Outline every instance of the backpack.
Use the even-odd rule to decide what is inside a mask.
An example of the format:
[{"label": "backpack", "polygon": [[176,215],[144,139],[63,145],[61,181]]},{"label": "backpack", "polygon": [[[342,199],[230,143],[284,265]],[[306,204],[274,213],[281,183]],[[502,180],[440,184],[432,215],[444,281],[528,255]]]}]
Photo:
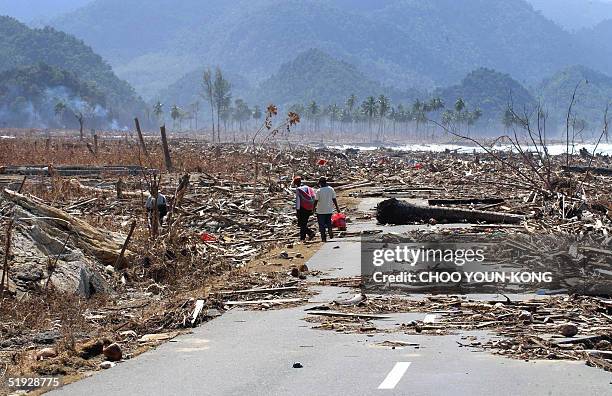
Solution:
[{"label": "backpack", "polygon": [[315,192],[311,187],[304,186],[305,190],[301,187],[297,189],[298,194],[300,202],[300,208],[305,210],[310,211],[314,210]]}]

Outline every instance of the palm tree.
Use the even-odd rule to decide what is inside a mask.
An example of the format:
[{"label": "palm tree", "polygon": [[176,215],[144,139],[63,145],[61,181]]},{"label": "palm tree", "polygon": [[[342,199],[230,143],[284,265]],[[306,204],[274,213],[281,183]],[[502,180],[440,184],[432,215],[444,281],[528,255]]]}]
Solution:
[{"label": "palm tree", "polygon": [[329,105],[326,110],[326,112],[329,118],[331,131],[333,132],[334,130],[335,121],[337,121],[340,117],[340,109],[338,105],[334,103],[334,104]]},{"label": "palm tree", "polygon": [[200,102],[198,101],[196,101],[190,105],[192,115],[195,121],[195,129],[197,132],[198,128],[198,114],[200,106]]},{"label": "palm tree", "polygon": [[220,127],[219,129],[221,114],[223,112],[225,113],[224,122],[226,123],[228,118],[227,115],[228,110],[231,105],[231,84],[223,76],[221,69],[217,66],[215,73],[215,78],[213,84],[213,91],[214,103],[216,107],[217,115],[217,138],[220,142]]},{"label": "palm tree", "polygon": [[384,132],[384,122],[385,118],[389,111],[390,103],[389,98],[382,94],[378,98],[378,106],[377,110],[380,121],[379,128],[379,134],[378,138],[381,139]]},{"label": "palm tree", "polygon": [[318,104],[313,100],[313,101],[309,103],[307,109],[308,115],[312,123],[311,126],[314,126],[315,131],[317,128],[317,123],[318,115],[320,111],[320,108]]},{"label": "palm tree", "polygon": [[[176,125],[178,119],[179,121],[182,115],[182,110],[175,104],[174,104],[171,109],[171,117],[173,120],[173,126],[176,130]],[[179,130],[181,129],[179,124]]]},{"label": "palm tree", "polygon": [[368,96],[361,106],[362,111],[368,119],[368,123],[370,135],[370,141],[372,141],[372,121],[376,115],[377,111],[377,104],[376,99],[372,96]]},{"label": "palm tree", "polygon": [[207,68],[203,74],[202,87],[202,91],[201,96],[208,101],[211,111],[212,133],[212,143],[215,139],[215,133],[214,100],[213,89],[212,74],[210,68]]},{"label": "palm tree", "polygon": [[259,124],[259,120],[262,118],[263,114],[259,105],[255,105],[253,110],[252,115],[253,119],[256,120],[257,124]]},{"label": "palm tree", "polygon": [[455,103],[455,110],[459,113],[463,111],[465,109],[466,105],[463,99],[462,98],[458,98]]},{"label": "palm tree", "polygon": [[55,114],[58,119],[58,123],[62,125],[63,115],[67,108],[66,104],[62,101],[58,101],[60,102],[57,102],[54,108],[54,110]]},{"label": "palm tree", "polygon": [[442,99],[438,97],[436,98],[431,99],[428,105],[428,111],[433,112],[443,109],[445,105]]},{"label": "palm tree", "polygon": [[426,105],[418,99],[412,104],[412,117],[416,124],[415,136],[417,136],[419,131],[419,125],[427,121],[426,112]]},{"label": "palm tree", "polygon": [[236,99],[235,102],[234,116],[235,120],[239,122],[239,131],[242,132],[243,128],[242,123],[248,120],[251,116],[251,110],[248,105],[244,100],[240,99]]},{"label": "palm tree", "polygon": [[393,130],[393,135],[395,138],[396,128],[396,122],[398,121],[399,117],[399,112],[398,112],[396,107],[391,107],[388,117],[392,122]]},{"label": "palm tree", "polygon": [[159,101],[158,101],[154,104],[153,109],[153,113],[157,119],[158,120],[158,124],[161,124],[161,121],[163,113],[163,104]]},{"label": "palm tree", "polygon": [[348,111],[348,115],[350,118],[351,125],[353,123],[355,106],[357,103],[357,97],[353,94],[351,94],[347,99],[346,103],[346,107]]}]

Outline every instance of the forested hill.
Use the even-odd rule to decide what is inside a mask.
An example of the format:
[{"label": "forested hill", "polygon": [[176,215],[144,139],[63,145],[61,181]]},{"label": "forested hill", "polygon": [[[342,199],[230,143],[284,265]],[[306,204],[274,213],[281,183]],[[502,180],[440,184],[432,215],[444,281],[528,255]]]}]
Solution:
[{"label": "forested hill", "polygon": [[30,65],[45,64],[73,73],[78,78],[79,83],[86,84],[96,91],[104,95],[106,104],[113,112],[117,121],[121,124],[129,125],[133,116],[142,115],[144,107],[144,103],[136,94],[133,88],[126,82],[118,78],[107,63],[89,47],[80,40],[70,35],[48,27],[43,29],[32,29],[12,18],[0,16],[0,71],[5,71]]},{"label": "forested hill", "polygon": [[[538,93],[539,98],[544,104],[552,122],[559,124],[565,124],[564,117],[568,110],[572,95],[576,88],[576,101],[573,108],[573,113],[576,120],[586,121],[586,130],[597,131],[603,127],[603,119],[606,105],[612,105],[612,77],[603,74],[582,66],[571,66],[556,73],[551,77],[544,80],[534,91]],[[612,109],[609,114],[612,115]]]},{"label": "forested hill", "polygon": [[462,98],[468,107],[474,109],[480,109],[482,112],[482,120],[491,125],[499,125],[506,110],[510,104],[518,109],[532,109],[535,104],[535,100],[526,88],[506,74],[501,73],[485,68],[480,68],[470,73],[462,80],[460,84],[441,89],[435,92],[435,96],[441,98],[445,104],[452,105],[458,98]]},{"label": "forested hill", "polygon": [[511,75],[524,85],[534,84],[552,73],[581,59],[589,66],[601,69],[610,65],[593,65],[594,56],[584,57],[585,50],[572,35],[534,9],[524,0],[491,1],[487,0],[357,0],[236,0],[232,1],[190,0],[171,2],[164,0],[95,0],[89,5],[55,20],[53,25],[79,37],[110,61],[119,75],[129,81],[144,95],[152,98],[161,90],[188,73],[205,65],[219,65],[223,70],[245,76],[253,86],[263,81],[308,48],[318,48],[334,57],[351,63],[370,80],[401,89],[413,87],[429,89],[455,83],[468,73],[479,67],[491,68]]},{"label": "forested hill", "polygon": [[314,101],[327,104],[343,102],[350,93],[360,97],[383,94],[395,100],[411,100],[417,98],[419,94],[411,90],[410,93],[383,86],[378,82],[371,80],[349,63],[336,59],[322,51],[317,49],[310,49],[300,54],[293,60],[282,65],[278,72],[262,83],[256,95],[262,100],[269,100],[280,105],[289,105],[296,102],[307,103]]},{"label": "forested hill", "polygon": [[41,63],[36,65],[15,68],[0,73],[0,126],[21,127],[78,127],[77,116],[84,115],[88,128],[105,127],[113,123],[114,115],[107,110],[107,105],[105,96],[93,86],[79,80],[74,73]]}]

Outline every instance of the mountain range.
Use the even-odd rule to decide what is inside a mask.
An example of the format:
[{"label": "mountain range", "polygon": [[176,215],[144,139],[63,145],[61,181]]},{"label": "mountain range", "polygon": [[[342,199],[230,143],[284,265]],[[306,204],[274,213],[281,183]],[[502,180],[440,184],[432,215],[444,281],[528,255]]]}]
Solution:
[{"label": "mountain range", "polygon": [[603,21],[612,19],[612,1],[606,0],[526,0],[533,6],[535,10],[540,11],[546,17],[552,20],[562,27],[569,31],[574,31],[592,28]]},{"label": "mountain range", "polygon": [[[401,90],[410,88],[429,89],[459,82],[467,73],[483,66],[509,74],[525,85],[533,85],[564,67],[579,63],[603,72],[612,71],[612,55],[593,57],[593,48],[585,44],[590,39],[568,32],[523,0],[428,0],[236,0],[229,2],[206,0],[185,0],[178,2],[163,0],[95,0],[84,7],[53,20],[52,25],[82,39],[110,62],[119,76],[127,80],[145,97],[151,98],[184,75],[207,65],[219,65],[223,70],[243,76],[254,86],[278,71],[280,66],[295,59],[298,54],[310,48],[318,48],[338,59],[352,64],[369,79]],[[582,35],[591,36],[600,33],[588,31]]]},{"label": "mountain range", "polygon": [[[46,103],[54,98],[39,98],[43,94],[61,87],[60,81],[69,81],[71,86],[66,88],[80,87],[79,91],[91,93],[89,97],[103,95],[103,99],[90,102],[93,108],[103,102],[111,123],[114,119],[119,124],[130,125],[134,116],[144,114],[145,103],[128,83],[118,78],[108,64],[89,47],[75,37],[49,27],[38,29],[31,28],[13,18],[0,16],[0,72],[11,72],[2,74],[4,80],[0,81],[4,88],[0,95],[0,106],[15,106],[15,101],[24,102],[22,108],[32,107],[36,113],[48,113],[48,109],[36,108],[35,104]],[[78,92],[71,91],[57,98],[72,99],[77,97],[86,101]],[[26,94],[31,87],[24,83],[28,81],[37,87],[30,95]],[[42,67],[27,68],[34,65]]]},{"label": "mountain range", "polygon": [[[185,108],[196,101],[206,102],[201,95],[202,74],[205,68],[219,66],[232,84],[232,96],[263,105],[273,102],[282,106],[313,101],[323,104],[343,103],[350,93],[362,98],[384,94],[396,103],[408,103],[416,99],[438,96],[449,104],[462,95],[469,106],[482,108],[488,121],[499,120],[499,113],[509,99],[524,104],[546,101],[554,111],[561,111],[568,92],[560,87],[575,85],[577,80],[590,79],[597,95],[589,107],[598,109],[611,97],[606,79],[612,70],[612,20],[606,19],[609,5],[602,0],[589,3],[598,10],[596,18],[589,12],[575,12],[574,27],[554,16],[554,3],[565,9],[579,8],[578,0],[494,0],[236,0],[229,2],[206,0],[80,0],[76,2],[54,0],[66,6],[83,5],[57,17],[50,15],[52,28],[32,29],[10,18],[0,18],[0,71],[41,63],[75,74],[81,82],[90,84],[105,96],[105,103],[129,121],[130,115],[143,114],[144,104],[135,91],[152,103],[159,100],[168,108],[175,103]],[[592,123],[597,117],[591,111],[587,117]]]}]

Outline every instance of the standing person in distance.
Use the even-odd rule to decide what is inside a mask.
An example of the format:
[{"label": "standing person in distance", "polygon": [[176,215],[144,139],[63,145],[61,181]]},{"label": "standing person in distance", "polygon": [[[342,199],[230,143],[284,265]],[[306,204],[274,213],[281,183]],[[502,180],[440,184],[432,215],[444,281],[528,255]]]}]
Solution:
[{"label": "standing person in distance", "polygon": [[327,233],[329,234],[329,238],[332,239],[333,237],[332,223],[331,218],[335,208],[338,213],[340,213],[340,211],[336,197],[336,194],[333,188],[327,184],[326,177],[320,177],[319,182],[319,188],[316,192],[314,206],[317,217],[321,237],[323,242],[327,242]]}]

